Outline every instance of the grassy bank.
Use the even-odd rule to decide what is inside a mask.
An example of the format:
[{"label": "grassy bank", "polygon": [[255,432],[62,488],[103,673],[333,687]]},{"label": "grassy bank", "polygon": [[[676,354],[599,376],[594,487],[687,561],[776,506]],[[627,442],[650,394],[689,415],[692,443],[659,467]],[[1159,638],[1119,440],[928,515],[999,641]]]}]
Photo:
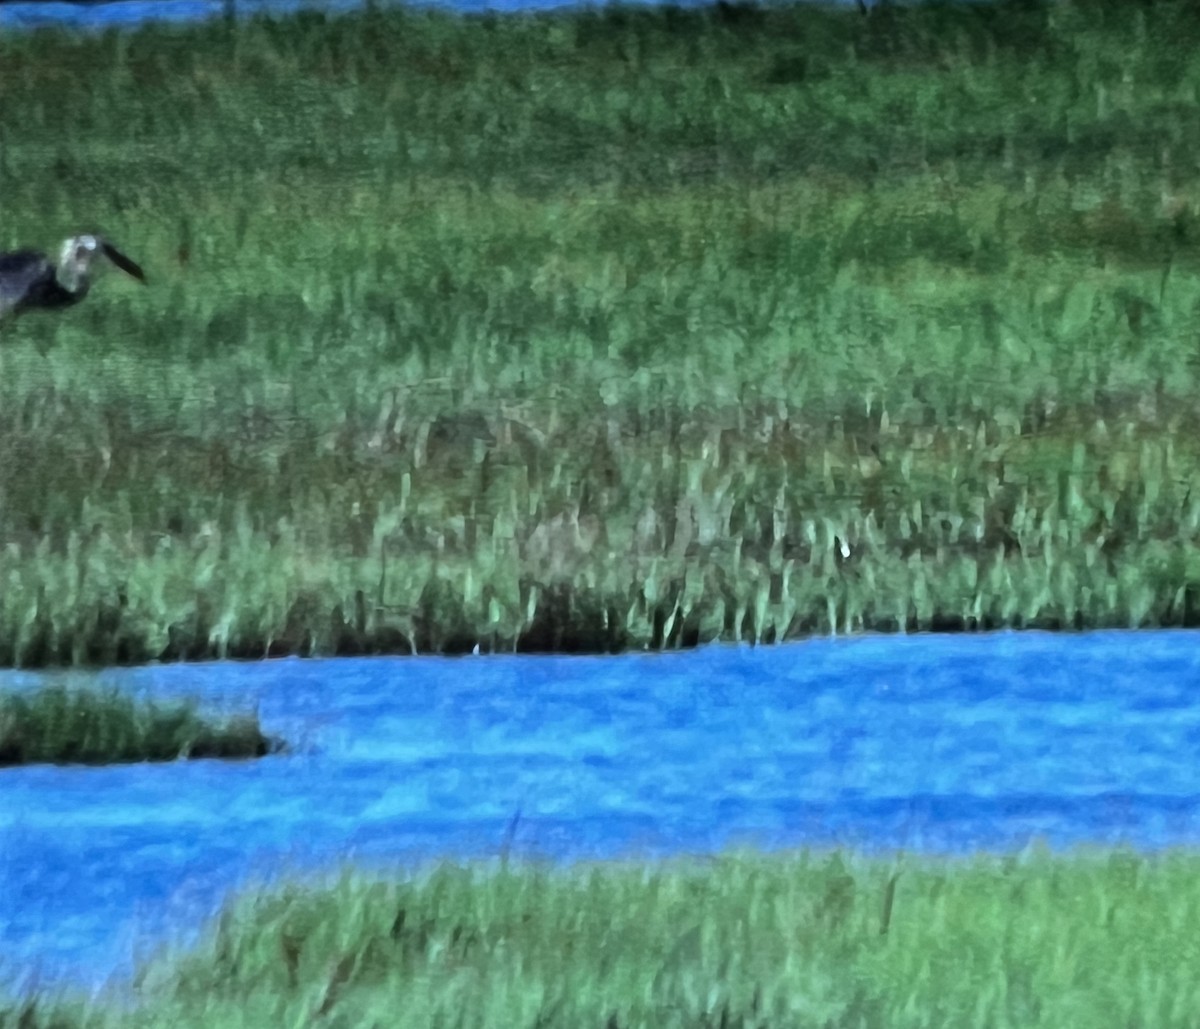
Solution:
[{"label": "grassy bank", "polygon": [[807,7],[631,10],[514,18],[388,12],[148,30],[83,39],[50,32],[0,37],[0,214],[4,245],[42,242],[95,221],[149,270],[152,289],[110,280],[77,310],[0,326],[0,663],[28,665],[321,652],[613,649],[875,629],[1193,625],[1200,623],[1200,430],[1196,325],[1200,315],[1199,16],[1192,4],[988,4],[858,14]]},{"label": "grassy bank", "polygon": [[443,1026],[632,1029],[823,1026],[832,1029],[1059,1027],[1191,1026],[1199,1003],[1187,933],[1200,911],[1198,858],[1187,853],[1149,857],[1119,852],[945,861],[867,859],[853,854],[726,855],[709,862],[621,863],[564,871],[519,867],[489,872],[447,866],[419,879],[376,882],[351,873],[326,888],[293,886],[241,897],[224,908],[195,950],[157,959],[140,976],[138,1008],[128,1013],[104,999],[81,1004],[39,995],[0,1009],[0,1025],[225,1027],[275,1024],[355,1027],[394,1024],[398,1017],[414,1029]]},{"label": "grassy bank", "polygon": [[261,757],[282,746],[262,733],[256,715],[244,715],[217,723],[200,716],[194,703],[139,702],[118,692],[70,688],[51,685],[28,694],[0,693],[0,768],[37,763],[100,765],[131,762],[213,758],[231,759]]}]

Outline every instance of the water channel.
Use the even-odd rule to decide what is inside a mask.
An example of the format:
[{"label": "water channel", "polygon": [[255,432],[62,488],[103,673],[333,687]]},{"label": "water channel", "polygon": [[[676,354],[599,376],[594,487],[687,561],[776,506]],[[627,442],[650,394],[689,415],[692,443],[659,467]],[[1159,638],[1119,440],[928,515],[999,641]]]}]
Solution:
[{"label": "water channel", "polygon": [[[1200,638],[1198,632],[882,637],[817,641],[762,648],[716,646],[685,653],[607,657],[378,658],[157,666],[100,673],[93,680],[141,695],[199,697],[210,712],[258,707],[265,730],[288,740],[290,752],[251,763],[207,761],[91,768],[45,766],[0,770],[0,978],[14,967],[93,983],[130,967],[136,949],[194,924],[239,884],[345,862],[386,868],[447,856],[495,857],[510,835],[512,853],[567,862],[578,858],[708,852],[733,844],[950,852],[1018,849],[1038,839],[1053,847],[1122,842],[1150,850],[1200,840]],[[40,675],[0,672],[0,689],[34,689]]]}]

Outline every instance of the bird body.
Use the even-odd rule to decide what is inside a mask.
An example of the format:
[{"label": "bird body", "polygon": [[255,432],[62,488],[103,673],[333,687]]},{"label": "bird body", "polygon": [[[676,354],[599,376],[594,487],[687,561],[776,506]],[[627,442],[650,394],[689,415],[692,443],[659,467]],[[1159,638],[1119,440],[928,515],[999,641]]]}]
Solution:
[{"label": "bird body", "polygon": [[23,250],[0,254],[0,318],[32,309],[57,309],[78,303],[87,296],[96,269],[93,263],[96,257],[103,256],[145,285],[145,276],[141,268],[101,237],[92,235],[79,235],[64,241],[57,266],[45,253],[33,250]]},{"label": "bird body", "polygon": [[0,316],[26,308],[52,308],[68,306],[84,298],[90,286],[90,282],[72,292],[58,283],[55,266],[41,252],[25,250],[0,255]]}]

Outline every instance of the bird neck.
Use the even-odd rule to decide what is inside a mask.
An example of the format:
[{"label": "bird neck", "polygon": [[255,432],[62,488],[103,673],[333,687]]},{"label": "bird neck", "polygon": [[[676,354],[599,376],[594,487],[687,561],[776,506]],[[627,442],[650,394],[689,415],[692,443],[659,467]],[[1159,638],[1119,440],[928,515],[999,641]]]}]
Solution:
[{"label": "bird neck", "polygon": [[89,287],[89,279],[86,271],[79,268],[75,262],[65,261],[59,264],[56,275],[56,279],[59,285],[69,293],[81,296],[86,293]]}]

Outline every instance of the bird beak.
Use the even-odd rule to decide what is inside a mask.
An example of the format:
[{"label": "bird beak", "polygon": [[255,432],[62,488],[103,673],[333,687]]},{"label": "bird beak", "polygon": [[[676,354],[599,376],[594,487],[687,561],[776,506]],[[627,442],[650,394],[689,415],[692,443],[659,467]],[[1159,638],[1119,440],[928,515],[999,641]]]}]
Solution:
[{"label": "bird beak", "polygon": [[105,240],[101,245],[105,256],[119,268],[145,285],[146,277],[140,266],[124,255]]}]

